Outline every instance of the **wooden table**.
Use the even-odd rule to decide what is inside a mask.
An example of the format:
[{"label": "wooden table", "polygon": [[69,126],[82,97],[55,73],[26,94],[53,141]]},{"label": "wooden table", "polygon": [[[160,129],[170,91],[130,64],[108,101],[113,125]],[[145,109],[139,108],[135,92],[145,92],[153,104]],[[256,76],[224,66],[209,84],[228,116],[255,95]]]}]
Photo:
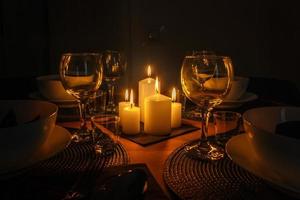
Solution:
[{"label": "wooden table", "polygon": [[[129,155],[131,165],[132,164],[141,163],[145,163],[167,196],[171,198],[170,192],[168,191],[167,187],[164,182],[163,177],[163,172],[164,164],[169,155],[178,147],[189,141],[199,138],[200,134],[199,130],[192,132],[160,142],[155,144],[144,147],[121,137],[120,141],[124,146]],[[75,128],[79,126],[79,122],[64,122],[58,124],[65,127]],[[195,126],[199,127],[201,123],[189,120],[184,120],[185,123],[193,124]],[[111,135],[112,133],[106,129],[106,133]]]},{"label": "wooden table", "polygon": [[[140,163],[145,163],[167,196],[171,198],[171,194],[163,180],[163,174],[164,164],[169,155],[177,148],[187,142],[200,138],[200,131],[198,130],[192,132],[163,141],[156,144],[151,145],[144,147],[128,140],[120,137],[120,141],[124,146],[129,155],[130,161],[131,164]],[[231,110],[233,111],[241,113],[249,109],[257,107],[274,105],[279,106],[284,104],[276,102],[271,102],[260,99],[245,104],[241,107]],[[69,128],[79,127],[79,122],[63,122],[59,124],[65,127],[71,127]],[[189,120],[184,120],[185,123],[191,124],[197,127],[201,126],[200,122]],[[209,135],[213,134],[214,132],[212,127],[209,128],[210,132]],[[106,133],[112,135],[112,133],[107,130]]]}]

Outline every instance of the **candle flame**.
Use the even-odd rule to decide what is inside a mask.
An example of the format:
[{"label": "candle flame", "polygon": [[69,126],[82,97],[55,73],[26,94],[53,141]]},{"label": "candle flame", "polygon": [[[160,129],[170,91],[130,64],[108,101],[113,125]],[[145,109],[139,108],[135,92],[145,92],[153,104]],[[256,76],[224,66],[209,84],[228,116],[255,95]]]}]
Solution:
[{"label": "candle flame", "polygon": [[159,86],[158,77],[156,77],[155,84],[155,91],[157,95],[159,92]]},{"label": "candle flame", "polygon": [[125,94],[125,101],[127,102],[129,100],[128,89],[126,89]]},{"label": "candle flame", "polygon": [[148,77],[152,76],[151,75],[151,67],[152,66],[148,65],[147,72]]},{"label": "candle flame", "polygon": [[131,89],[130,94],[130,105],[132,108],[134,103],[133,98],[133,89]]},{"label": "candle flame", "polygon": [[176,91],[175,86],[172,90],[172,99],[171,97],[173,103],[174,102],[176,101]]}]

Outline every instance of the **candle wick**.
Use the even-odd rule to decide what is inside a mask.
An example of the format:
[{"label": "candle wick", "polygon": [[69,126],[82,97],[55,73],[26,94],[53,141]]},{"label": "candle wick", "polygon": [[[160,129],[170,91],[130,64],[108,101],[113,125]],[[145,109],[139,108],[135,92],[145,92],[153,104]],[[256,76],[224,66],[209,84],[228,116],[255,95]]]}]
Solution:
[{"label": "candle wick", "polygon": [[131,102],[130,106],[132,110],[133,107],[133,104]]}]

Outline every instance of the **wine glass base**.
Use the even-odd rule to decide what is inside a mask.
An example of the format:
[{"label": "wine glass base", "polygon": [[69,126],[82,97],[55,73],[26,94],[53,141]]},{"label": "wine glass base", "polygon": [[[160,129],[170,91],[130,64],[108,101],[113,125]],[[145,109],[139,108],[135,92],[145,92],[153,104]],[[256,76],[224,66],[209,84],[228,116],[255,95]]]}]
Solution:
[{"label": "wine glass base", "polygon": [[198,143],[197,141],[197,144],[193,144],[185,146],[185,151],[187,156],[193,159],[202,160],[209,160],[213,161],[218,160],[223,158],[225,153],[223,149],[214,145],[204,142],[203,142]]},{"label": "wine glass base", "polygon": [[74,133],[71,138],[72,141],[76,143],[87,142],[89,142],[93,140],[93,136],[91,132],[92,131],[89,131],[85,130],[87,131],[78,130],[78,132]]},{"label": "wine glass base", "polygon": [[108,105],[107,106],[105,110],[105,113],[110,114],[116,114],[116,109],[117,111],[116,106],[112,105],[110,105],[112,106]]},{"label": "wine glass base", "polygon": [[114,141],[108,136],[105,134],[101,132],[98,136],[97,140],[95,137],[95,142],[94,149],[96,153],[96,154],[106,156],[110,155],[114,153],[118,144]]},{"label": "wine glass base", "polygon": [[116,145],[118,145],[112,142],[109,143],[103,143],[105,144],[98,143],[94,145],[94,148],[97,155],[102,155],[107,156],[113,154],[115,151]]}]

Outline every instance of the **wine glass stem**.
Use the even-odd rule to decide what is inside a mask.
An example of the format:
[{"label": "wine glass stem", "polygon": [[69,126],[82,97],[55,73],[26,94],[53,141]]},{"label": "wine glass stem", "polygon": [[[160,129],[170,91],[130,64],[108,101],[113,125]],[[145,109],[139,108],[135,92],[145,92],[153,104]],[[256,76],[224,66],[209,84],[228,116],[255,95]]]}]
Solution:
[{"label": "wine glass stem", "polygon": [[208,143],[207,134],[208,134],[208,130],[209,122],[210,112],[204,109],[202,109],[201,114],[201,123],[202,127],[201,128],[201,134],[200,143]]},{"label": "wine glass stem", "polygon": [[81,100],[79,103],[80,120],[80,127],[79,134],[84,134],[82,135],[88,134],[88,129],[86,121],[86,104],[87,100]]},{"label": "wine glass stem", "polygon": [[109,109],[115,109],[114,97],[114,93],[115,87],[113,82],[109,82],[111,83],[108,83],[108,93],[109,91],[108,105]]}]

